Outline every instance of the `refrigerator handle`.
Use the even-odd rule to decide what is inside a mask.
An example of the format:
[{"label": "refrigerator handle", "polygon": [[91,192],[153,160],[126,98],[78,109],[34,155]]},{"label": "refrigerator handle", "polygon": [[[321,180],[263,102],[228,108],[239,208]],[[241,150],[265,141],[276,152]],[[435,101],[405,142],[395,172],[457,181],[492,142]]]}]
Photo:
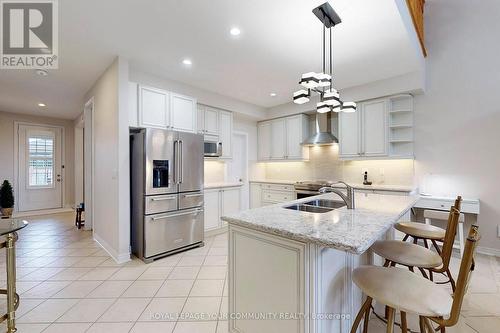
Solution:
[{"label": "refrigerator handle", "polygon": [[173,156],[174,160],[173,166],[174,172],[173,179],[176,185],[177,183],[178,185],[178,165],[179,161],[178,160],[178,140],[176,140],[173,142],[174,146],[174,152]]},{"label": "refrigerator handle", "polygon": [[183,170],[182,172],[183,166],[183,141],[181,140],[179,140],[179,156],[180,154],[179,161],[179,183],[182,183],[183,181]]}]

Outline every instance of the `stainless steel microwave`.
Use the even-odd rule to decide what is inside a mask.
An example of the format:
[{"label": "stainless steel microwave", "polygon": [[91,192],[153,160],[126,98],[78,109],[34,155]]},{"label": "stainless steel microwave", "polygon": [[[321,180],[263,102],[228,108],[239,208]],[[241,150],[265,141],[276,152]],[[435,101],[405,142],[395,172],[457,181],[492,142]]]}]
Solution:
[{"label": "stainless steel microwave", "polygon": [[205,140],[204,143],[204,156],[207,157],[220,157],[222,154],[222,142],[221,142],[214,140]]}]

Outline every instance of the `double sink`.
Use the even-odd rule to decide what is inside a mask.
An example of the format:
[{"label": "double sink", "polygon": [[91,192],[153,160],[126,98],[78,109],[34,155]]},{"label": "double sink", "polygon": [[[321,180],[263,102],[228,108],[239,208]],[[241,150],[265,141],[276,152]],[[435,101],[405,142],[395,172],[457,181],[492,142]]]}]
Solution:
[{"label": "double sink", "polygon": [[323,199],[318,199],[310,201],[286,206],[283,208],[294,210],[307,212],[314,213],[325,213],[342,207],[347,205],[343,201],[339,201]]}]

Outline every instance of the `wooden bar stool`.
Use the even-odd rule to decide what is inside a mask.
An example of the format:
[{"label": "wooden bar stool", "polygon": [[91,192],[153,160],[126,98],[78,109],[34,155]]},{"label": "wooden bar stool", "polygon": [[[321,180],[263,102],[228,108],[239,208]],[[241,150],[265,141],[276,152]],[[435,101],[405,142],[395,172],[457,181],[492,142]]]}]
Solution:
[{"label": "wooden bar stool", "polygon": [[[399,267],[392,268],[372,266],[361,266],[353,271],[353,282],[368,296],[357,315],[350,332],[355,333],[364,315],[364,326],[363,333],[367,333],[371,305],[373,301],[386,305],[388,309],[387,333],[392,333],[394,329],[394,319],[396,310],[401,312],[401,332],[407,333],[406,313],[419,315],[420,333],[432,333],[436,331],[445,332],[446,327],[454,326],[458,321],[463,300],[474,265],[474,255],[477,242],[480,238],[477,226],[472,226],[467,239],[458,277],[456,290],[451,296],[446,289],[440,287],[428,280]],[[432,322],[436,323],[438,327],[434,329]]]},{"label": "wooden bar stool", "polygon": [[[448,218],[448,212],[444,211],[434,210],[425,210],[423,212],[425,224],[431,226],[431,220],[437,220],[446,221]],[[465,215],[461,212],[458,221],[458,242],[460,254],[460,258],[463,256],[464,248],[464,229]],[[439,241],[439,239],[436,240]]]},{"label": "wooden bar stool", "polygon": [[[418,245],[400,241],[378,241],[373,244],[371,248],[374,253],[386,259],[384,266],[394,266],[397,264],[407,266],[412,272],[414,268],[418,268],[425,278],[430,278],[433,282],[433,273],[438,273],[448,276],[448,281],[438,283],[450,283],[454,292],[455,290],[455,282],[449,269],[449,265],[452,253],[455,236],[460,213],[456,208],[451,207],[448,219],[447,229],[443,238],[443,247],[439,254],[431,250]],[[425,273],[425,269],[428,269],[430,276]]]},{"label": "wooden bar stool", "polygon": [[[438,253],[440,253],[441,250],[437,242],[443,242],[445,236],[446,230],[442,228],[425,223],[415,222],[400,222],[395,225],[395,229],[405,234],[403,241],[406,241],[409,237],[413,237],[413,243],[417,244],[419,239],[423,240],[425,247],[429,248],[428,241],[432,243]],[[458,196],[453,207],[460,211],[461,207],[462,197]]]}]

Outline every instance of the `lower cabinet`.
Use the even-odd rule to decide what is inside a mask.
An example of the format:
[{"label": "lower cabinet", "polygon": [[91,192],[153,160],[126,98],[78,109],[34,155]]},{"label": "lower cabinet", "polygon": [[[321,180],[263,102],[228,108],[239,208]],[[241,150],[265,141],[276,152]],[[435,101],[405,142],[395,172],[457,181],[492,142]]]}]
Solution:
[{"label": "lower cabinet", "polygon": [[205,231],[215,230],[224,227],[226,224],[220,217],[237,212],[241,209],[241,194],[239,187],[231,187],[229,188],[222,188],[208,189],[204,191],[204,217]]},{"label": "lower cabinet", "polygon": [[268,205],[285,202],[296,200],[296,196],[293,185],[280,184],[266,183],[250,183],[250,208],[256,208]]}]

